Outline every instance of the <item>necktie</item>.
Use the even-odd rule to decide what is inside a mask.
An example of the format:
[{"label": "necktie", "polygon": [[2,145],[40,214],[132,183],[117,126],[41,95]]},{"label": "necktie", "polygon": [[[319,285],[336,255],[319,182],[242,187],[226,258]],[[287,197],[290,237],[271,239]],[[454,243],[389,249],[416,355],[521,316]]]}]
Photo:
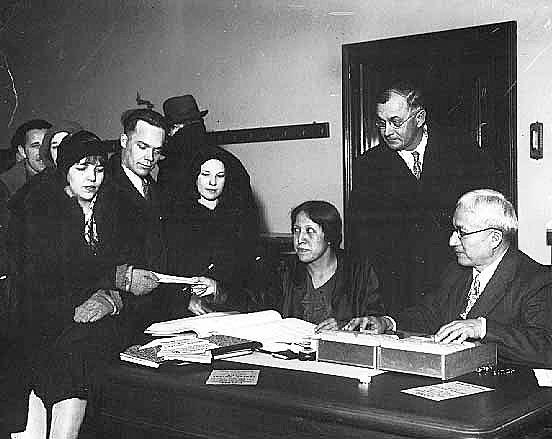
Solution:
[{"label": "necktie", "polygon": [[421,166],[419,158],[420,154],[416,151],[415,150],[412,154],[414,158],[414,163],[412,171],[415,177],[419,180],[421,176]]},{"label": "necktie", "polygon": [[143,178],[142,181],[142,185],[143,195],[146,200],[149,200],[150,198],[150,186],[148,180],[145,178]]},{"label": "necktie", "polygon": [[481,294],[479,281],[478,276],[480,275],[476,275],[473,280],[470,290],[468,294],[468,299],[466,307],[464,311],[460,315],[461,319],[466,319],[467,315],[474,305]]}]

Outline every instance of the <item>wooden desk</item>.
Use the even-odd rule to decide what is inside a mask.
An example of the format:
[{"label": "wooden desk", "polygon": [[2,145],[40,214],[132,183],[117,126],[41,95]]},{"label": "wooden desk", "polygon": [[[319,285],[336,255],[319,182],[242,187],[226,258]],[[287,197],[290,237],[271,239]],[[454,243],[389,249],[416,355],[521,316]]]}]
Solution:
[{"label": "wooden desk", "polygon": [[[435,402],[401,393],[402,389],[442,382],[435,379],[404,374],[388,373],[373,378],[371,384],[363,386],[353,379],[271,368],[261,368],[258,386],[217,386],[204,384],[212,366],[198,365],[161,370],[121,364],[109,370],[99,419],[104,438],[263,438],[282,437],[305,438],[376,438],[381,439],[415,437],[434,438],[521,438],[525,432],[540,429],[552,410],[552,389],[539,388],[531,370],[523,370],[507,376],[480,376],[475,373],[461,377],[462,381],[492,387],[495,391],[439,402]],[[258,367],[226,362],[215,363],[216,369],[254,369]]]}]

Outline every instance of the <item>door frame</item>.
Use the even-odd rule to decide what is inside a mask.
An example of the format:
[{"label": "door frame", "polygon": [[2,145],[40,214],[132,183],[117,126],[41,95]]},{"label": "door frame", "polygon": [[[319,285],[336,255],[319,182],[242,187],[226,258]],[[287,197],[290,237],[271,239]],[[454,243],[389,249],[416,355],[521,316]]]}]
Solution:
[{"label": "door frame", "polygon": [[[347,208],[353,184],[353,162],[363,151],[362,138],[355,133],[362,133],[365,107],[361,103],[360,96],[364,93],[362,89],[363,79],[361,78],[363,71],[355,68],[354,60],[358,58],[359,52],[364,51],[376,64],[378,57],[378,50],[382,50],[382,44],[392,44],[396,42],[402,45],[410,39],[424,39],[428,41],[450,37],[458,38],[459,33],[469,31],[482,34],[496,31],[498,25],[504,29],[504,42],[507,54],[504,61],[503,70],[506,83],[509,84],[505,98],[506,134],[504,132],[506,157],[502,158],[504,166],[505,180],[504,194],[513,204],[517,208],[517,91],[516,83],[517,73],[517,34],[515,21],[506,22],[444,31],[343,45],[342,50],[342,91],[343,149],[343,207],[345,228],[347,232]],[[353,90],[356,85],[359,89]],[[354,112],[359,112],[358,117]]]}]

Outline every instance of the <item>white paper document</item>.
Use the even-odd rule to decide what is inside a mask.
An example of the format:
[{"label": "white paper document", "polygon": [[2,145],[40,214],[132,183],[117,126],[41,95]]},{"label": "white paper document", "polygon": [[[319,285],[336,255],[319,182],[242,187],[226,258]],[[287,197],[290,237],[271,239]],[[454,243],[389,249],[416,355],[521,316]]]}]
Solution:
[{"label": "white paper document", "polygon": [[542,387],[548,387],[552,386],[552,370],[550,369],[533,369],[533,370],[538,382],[538,385]]},{"label": "white paper document", "polygon": [[260,370],[213,370],[205,384],[228,385],[257,385]]},{"label": "white paper document", "polygon": [[457,381],[452,381],[433,385],[425,386],[402,390],[403,393],[405,393],[436,401],[440,401],[489,391],[493,391],[494,389],[486,387],[463,382]]},{"label": "white paper document", "polygon": [[[155,336],[169,336],[189,332],[195,332],[196,335],[203,336],[209,335],[208,331],[200,331],[210,326],[211,319],[216,319],[219,317],[231,315],[236,313],[224,312],[214,312],[198,316],[172,320],[154,323],[147,328],[144,332]],[[196,327],[201,330],[197,332]]]},{"label": "white paper document", "polygon": [[160,335],[165,335],[181,333],[187,331],[192,331],[202,338],[213,334],[222,334],[264,343],[298,343],[309,337],[313,337],[315,325],[300,319],[292,318],[283,319],[277,311],[268,310],[258,312],[238,314],[218,313],[212,313],[199,316],[155,323],[148,327],[144,332]]},{"label": "white paper document", "polygon": [[187,277],[170,275],[154,272],[153,272],[158,279],[159,283],[176,284],[192,284],[195,283],[190,280],[193,278]]}]

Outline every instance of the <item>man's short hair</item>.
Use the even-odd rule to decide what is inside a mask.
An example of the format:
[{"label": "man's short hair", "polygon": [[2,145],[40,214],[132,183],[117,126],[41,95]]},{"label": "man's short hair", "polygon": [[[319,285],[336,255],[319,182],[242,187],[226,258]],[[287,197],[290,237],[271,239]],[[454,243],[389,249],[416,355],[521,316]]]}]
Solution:
[{"label": "man's short hair", "polygon": [[390,99],[392,94],[397,94],[404,97],[406,100],[410,110],[421,109],[425,109],[425,103],[423,94],[420,88],[416,87],[413,83],[406,81],[398,82],[378,93],[375,98],[376,104],[384,104]]},{"label": "man's short hair", "polygon": [[491,189],[476,189],[465,194],[457,201],[456,208],[462,207],[480,218],[483,225],[497,229],[501,231],[508,242],[511,242],[518,229],[518,222],[515,210],[513,206],[505,197],[502,193]]},{"label": "man's short hair", "polygon": [[124,133],[128,135],[135,131],[137,122],[141,120],[149,124],[163,129],[167,133],[169,129],[167,122],[163,115],[151,109],[140,108],[138,109],[128,110],[123,113],[121,120],[123,127]]},{"label": "man's short hair", "polygon": [[321,226],[326,240],[336,249],[337,249],[342,239],[342,221],[339,213],[335,206],[328,202],[313,200],[311,201],[307,201],[295,207],[291,213],[291,227],[293,228],[297,216],[300,212],[304,212],[312,221]]},{"label": "man's short hair", "polygon": [[12,150],[17,151],[18,147],[24,145],[26,140],[26,135],[28,131],[35,129],[48,129],[52,127],[50,123],[45,120],[41,119],[33,119],[25,122],[17,128],[14,134],[11,139],[11,146]]}]

